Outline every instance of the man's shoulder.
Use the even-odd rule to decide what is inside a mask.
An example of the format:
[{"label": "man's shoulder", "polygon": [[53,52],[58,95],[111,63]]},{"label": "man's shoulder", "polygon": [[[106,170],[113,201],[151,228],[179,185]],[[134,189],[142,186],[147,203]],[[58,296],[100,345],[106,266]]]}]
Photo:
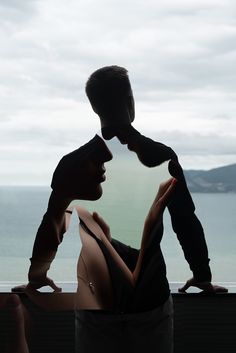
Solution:
[{"label": "man's shoulder", "polygon": [[142,135],[143,143],[146,149],[149,150],[150,154],[150,156],[154,157],[154,155],[152,154],[159,155],[160,160],[161,159],[163,159],[163,162],[171,159],[173,160],[177,160],[178,158],[176,153],[173,149],[173,148],[167,145],[162,142],[158,141],[146,136]]}]

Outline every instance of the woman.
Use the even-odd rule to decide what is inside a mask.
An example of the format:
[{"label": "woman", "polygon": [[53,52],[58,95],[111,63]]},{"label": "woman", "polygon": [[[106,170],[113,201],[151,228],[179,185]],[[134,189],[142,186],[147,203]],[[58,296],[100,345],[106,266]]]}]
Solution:
[{"label": "woman", "polygon": [[82,249],[79,257],[77,270],[78,282],[78,290],[74,297],[49,295],[47,299],[35,290],[49,284],[57,293],[61,289],[47,276],[47,272],[67,229],[71,211],[68,207],[73,199],[97,200],[102,196],[102,189],[101,184],[105,179],[105,172],[104,163],[112,159],[112,155],[102,139],[96,135],[91,141],[77,150],[63,157],[59,163],[54,173],[51,186],[53,190],[49,200],[48,208],[36,236],[29,272],[29,282],[26,291],[33,301],[46,308],[55,309],[76,309],[77,337],[76,347],[78,352],[105,352],[112,349],[114,353],[122,350],[140,352],[146,349],[157,349],[161,352],[171,352],[172,343],[172,309],[169,297],[169,290],[164,263],[160,248],[160,242],[163,231],[161,223],[163,213],[173,191],[176,180],[172,179],[161,185],[145,221],[142,237],[140,251],[132,249],[121,243],[112,239],[109,232],[109,228],[100,216],[96,212],[92,215],[78,206],[77,210],[80,221],[80,232],[82,243]]}]

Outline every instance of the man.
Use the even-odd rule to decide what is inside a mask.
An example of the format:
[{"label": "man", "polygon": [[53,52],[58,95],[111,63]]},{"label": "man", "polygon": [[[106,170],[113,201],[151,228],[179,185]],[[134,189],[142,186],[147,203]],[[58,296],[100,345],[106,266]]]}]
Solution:
[{"label": "man", "polygon": [[177,186],[172,201],[168,207],[171,218],[173,228],[183,249],[185,257],[188,262],[193,273],[193,278],[187,281],[183,287],[178,290],[184,293],[191,285],[210,292],[217,292],[226,291],[226,289],[211,284],[211,274],[209,263],[208,252],[203,229],[200,222],[195,214],[195,207],[187,187],[183,171],[178,161],[177,156],[173,150],[165,145],[154,141],[142,135],[131,125],[134,120],[135,116],[134,100],[131,86],[126,69],[118,66],[108,66],[97,70],[89,78],[86,85],[86,92],[94,111],[100,118],[102,134],[104,139],[108,140],[116,136],[122,144],[127,144],[128,149],[136,153],[141,163],[148,167],[154,167],[159,165],[164,162],[169,160],[169,173],[178,180]]},{"label": "man", "polygon": [[[172,178],[161,185],[147,216],[144,225],[141,250],[137,251],[111,238],[109,227],[99,215],[91,215],[80,209],[79,214],[81,225],[81,237],[83,245],[78,264],[78,290],[76,298],[58,298],[59,305],[62,310],[74,308],[76,300],[76,352],[111,352],[117,353],[123,350],[139,352],[147,351],[172,352],[172,304],[165,276],[165,271],[159,271],[163,265],[160,247],[157,235],[162,236],[162,215],[175,187],[176,180]],[[103,140],[96,135],[95,138],[77,150],[63,157],[54,172],[51,186],[53,190],[51,194],[47,211],[37,233],[29,273],[29,282],[26,291],[32,301],[46,309],[55,309],[57,299],[54,294],[47,298],[34,290],[49,284],[56,292],[60,290],[47,275],[51,263],[56,254],[57,247],[61,243],[68,224],[67,220],[68,206],[73,199],[79,199],[96,200],[102,196],[102,189],[101,184],[105,179],[105,172],[104,163],[109,161],[112,157]],[[153,278],[159,277],[159,273],[163,278],[163,286],[150,285]],[[123,262],[114,250],[122,255]],[[159,306],[156,305],[157,295],[159,299]],[[84,271],[81,276],[81,264]],[[22,286],[14,289],[26,289]]]}]

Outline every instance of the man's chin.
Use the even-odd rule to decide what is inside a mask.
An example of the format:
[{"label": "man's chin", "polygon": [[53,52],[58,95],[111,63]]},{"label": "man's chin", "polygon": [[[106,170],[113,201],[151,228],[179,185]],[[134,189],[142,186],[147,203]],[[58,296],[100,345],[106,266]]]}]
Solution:
[{"label": "man's chin", "polygon": [[101,130],[102,135],[105,140],[110,140],[117,135],[116,134],[116,133],[113,127],[111,126],[107,127],[103,127]]}]

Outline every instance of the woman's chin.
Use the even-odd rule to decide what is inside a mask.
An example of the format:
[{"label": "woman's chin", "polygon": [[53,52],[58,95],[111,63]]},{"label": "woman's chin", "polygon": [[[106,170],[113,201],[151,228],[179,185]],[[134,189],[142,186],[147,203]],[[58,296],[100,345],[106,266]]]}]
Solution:
[{"label": "woman's chin", "polygon": [[91,188],[89,195],[88,200],[95,201],[101,198],[101,197],[103,193],[103,191],[101,185],[100,185],[93,190]]},{"label": "woman's chin", "polygon": [[83,193],[82,191],[78,191],[74,196],[73,199],[82,200],[96,201],[97,200],[102,196],[103,192],[101,185],[100,184],[93,187],[89,186],[91,187],[87,190],[86,188],[83,189]]}]

